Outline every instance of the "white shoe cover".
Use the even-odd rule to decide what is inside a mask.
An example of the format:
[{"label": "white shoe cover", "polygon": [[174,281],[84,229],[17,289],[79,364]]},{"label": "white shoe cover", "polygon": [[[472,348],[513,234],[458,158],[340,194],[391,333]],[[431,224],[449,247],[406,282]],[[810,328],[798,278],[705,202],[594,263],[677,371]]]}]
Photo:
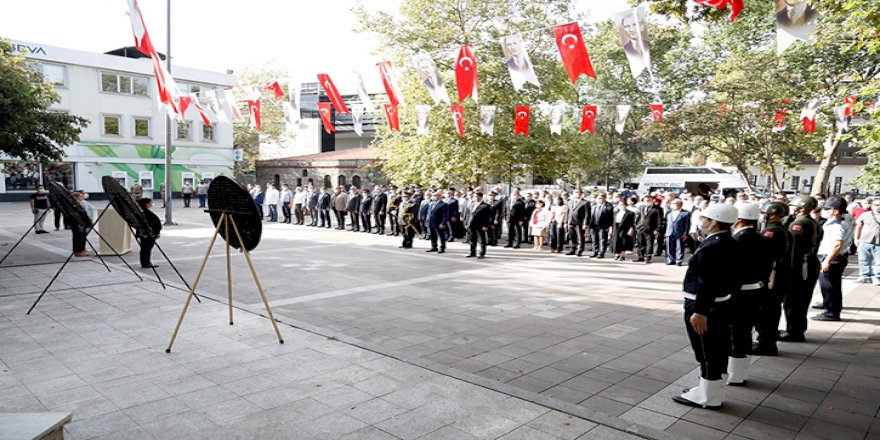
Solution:
[{"label": "white shoe cover", "polygon": [[721,391],[724,384],[724,380],[715,380],[711,381],[703,378],[700,378],[699,386],[692,388],[687,392],[681,395],[683,398],[700,405],[707,407],[716,407],[721,405],[723,401],[723,397]]},{"label": "white shoe cover", "polygon": [[728,372],[727,384],[741,384],[749,379],[748,369],[750,362],[750,358],[747,356],[743,358],[728,357],[728,361],[727,374]]}]

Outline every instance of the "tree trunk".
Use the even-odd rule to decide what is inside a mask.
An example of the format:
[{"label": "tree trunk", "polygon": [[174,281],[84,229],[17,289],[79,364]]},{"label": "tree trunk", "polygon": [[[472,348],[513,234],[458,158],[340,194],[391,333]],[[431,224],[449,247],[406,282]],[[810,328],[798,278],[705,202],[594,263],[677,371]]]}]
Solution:
[{"label": "tree trunk", "polygon": [[810,194],[814,196],[820,193],[827,193],[831,172],[837,163],[838,150],[841,142],[841,137],[836,131],[827,135],[823,146],[824,152],[822,160],[820,163],[812,189]]},{"label": "tree trunk", "polygon": [[749,190],[752,191],[754,190],[750,179],[749,178],[749,174],[747,166],[744,164],[739,163],[735,165],[737,170],[743,177],[746,183]]}]

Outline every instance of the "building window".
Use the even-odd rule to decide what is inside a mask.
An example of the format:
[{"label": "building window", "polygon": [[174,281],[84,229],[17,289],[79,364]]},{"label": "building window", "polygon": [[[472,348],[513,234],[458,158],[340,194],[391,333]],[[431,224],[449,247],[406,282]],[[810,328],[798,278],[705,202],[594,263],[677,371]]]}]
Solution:
[{"label": "building window", "polygon": [[772,190],[771,185],[772,187],[772,180],[770,175],[766,176],[765,184],[765,188],[767,191],[771,191]]},{"label": "building window", "polygon": [[854,151],[850,149],[851,150],[848,150],[844,151],[844,157],[846,158],[850,158],[854,157]]},{"label": "building window", "polygon": [[136,117],[134,119],[134,137],[139,137],[150,138],[150,118]]},{"label": "building window", "polygon": [[121,136],[121,131],[120,127],[121,123],[121,117],[117,115],[105,115],[102,117],[103,125],[103,135],[108,136]]},{"label": "building window", "polygon": [[752,186],[756,186],[757,184],[757,180],[758,176],[756,175],[750,175],[749,180]]},{"label": "building window", "polygon": [[109,72],[101,72],[101,91],[109,93],[116,93],[129,95],[146,96],[148,95],[147,91],[149,82],[147,77],[131,75],[127,75]]},{"label": "building window", "polygon": [[798,191],[799,186],[800,182],[800,176],[793,175],[791,178],[791,190],[796,191]]},{"label": "building window", "polygon": [[359,188],[361,187],[361,178],[358,176],[356,175],[352,177],[352,186]]},{"label": "building window", "polygon": [[190,140],[190,136],[192,121],[186,121],[184,122],[177,122],[176,133],[176,140]]},{"label": "building window", "polygon": [[211,125],[203,125],[202,128],[202,140],[211,142],[215,141],[214,134],[214,127]]},{"label": "building window", "polygon": [[302,175],[303,177],[307,177],[308,175],[308,171],[304,169],[303,171],[302,169]]},{"label": "building window", "polygon": [[838,176],[834,178],[834,184],[832,193],[835,194],[839,194],[841,193],[842,185],[842,176]]},{"label": "building window", "polygon": [[342,175],[340,175],[338,176],[338,180],[337,182],[338,186],[343,186],[343,188],[346,184],[346,176]]},{"label": "building window", "polygon": [[332,181],[330,175],[325,175],[323,181],[323,187],[326,188],[331,188],[332,184]]}]

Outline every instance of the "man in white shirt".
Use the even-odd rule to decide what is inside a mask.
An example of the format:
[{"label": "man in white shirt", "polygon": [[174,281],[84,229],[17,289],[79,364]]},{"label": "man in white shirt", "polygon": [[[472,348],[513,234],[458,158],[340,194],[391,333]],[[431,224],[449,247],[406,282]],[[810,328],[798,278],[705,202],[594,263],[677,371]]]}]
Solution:
[{"label": "man in white shirt", "polygon": [[281,194],[281,201],[283,217],[283,223],[291,223],[291,201],[293,197],[293,193],[290,189],[288,184],[283,184],[283,188]]},{"label": "man in white shirt", "polygon": [[280,196],[279,191],[275,188],[274,184],[269,183],[266,193],[265,200],[265,204],[268,208],[269,218],[269,222],[277,222],[277,206],[280,200]]},{"label": "man in white shirt", "polygon": [[294,211],[297,221],[296,225],[304,225],[304,207],[307,199],[307,195],[305,191],[301,187],[297,187],[295,192],[293,195],[293,201]]},{"label": "man in white shirt", "polygon": [[819,280],[823,301],[813,305],[813,308],[824,309],[824,312],[812,317],[813,320],[826,321],[840,321],[840,315],[842,308],[842,276],[847,264],[847,249],[845,245],[849,234],[850,225],[843,219],[847,205],[844,199],[832,197],[825,202],[821,215],[827,220],[823,226],[823,237],[817,252],[821,265]]}]

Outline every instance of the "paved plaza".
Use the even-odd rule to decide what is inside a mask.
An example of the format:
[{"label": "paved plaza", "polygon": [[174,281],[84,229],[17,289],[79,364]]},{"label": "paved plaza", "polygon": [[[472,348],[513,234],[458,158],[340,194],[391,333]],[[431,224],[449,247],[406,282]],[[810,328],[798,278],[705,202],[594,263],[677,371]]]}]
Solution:
[{"label": "paved plaza", "polygon": [[[137,269],[146,279],[142,283],[114,258],[106,258],[110,273],[95,259],[71,263],[31,316],[24,313],[70,251],[70,234],[62,231],[30,236],[0,268],[0,412],[73,411],[66,435],[77,440],[96,438],[478,439],[743,439],[880,439],[880,287],[854,283],[852,258],[844,283],[843,322],[811,322],[806,344],[781,344],[779,357],[754,357],[748,387],[725,389],[727,398],[721,411],[693,409],[672,403],[670,397],[697,383],[698,375],[682,322],[681,280],[686,268],[564,256],[490,247],[486,260],[467,259],[464,244],[451,243],[445,255],[427,254],[425,241],[417,240],[415,250],[398,249],[400,238],[268,223],[253,257],[286,343],[278,344],[242,254],[232,253],[236,325],[227,325],[225,255],[220,244],[214,249],[198,291],[204,301],[192,304],[171,354],[163,353],[186,296],[169,266],[154,251],[154,262],[169,288],[164,291],[151,273]],[[208,216],[198,208],[175,209],[176,226],[166,227],[159,242],[190,283],[198,270],[213,231]],[[29,225],[26,204],[0,204],[0,254],[4,254]],[[137,264],[137,246],[125,259]]]}]

